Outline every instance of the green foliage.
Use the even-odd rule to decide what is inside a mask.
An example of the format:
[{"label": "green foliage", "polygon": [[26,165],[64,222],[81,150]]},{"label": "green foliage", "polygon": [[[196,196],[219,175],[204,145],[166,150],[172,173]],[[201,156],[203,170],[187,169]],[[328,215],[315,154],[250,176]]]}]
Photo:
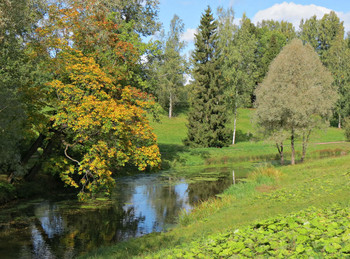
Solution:
[{"label": "green foliage", "polygon": [[[288,257],[292,256],[303,257],[347,257],[350,253],[350,240],[349,221],[348,216],[350,212],[350,208],[342,208],[334,205],[331,209],[317,209],[313,207],[306,210],[291,214],[287,216],[281,216],[257,222],[248,226],[218,234],[210,235],[204,242],[198,241],[192,242],[189,249],[173,249],[173,258],[185,258],[189,257],[204,258],[231,258],[232,256],[247,257]],[[153,255],[152,258],[161,258]]]},{"label": "green foliage", "polygon": [[175,14],[170,24],[170,29],[167,35],[163,35],[162,44],[162,53],[159,62],[155,62],[157,78],[157,84],[156,93],[159,102],[164,108],[168,107],[170,119],[173,115],[173,111],[177,103],[184,100],[186,95],[184,85],[185,81],[184,74],[186,70],[186,59],[181,55],[181,51],[185,48],[185,42],[180,39],[184,29],[184,25],[181,19]]},{"label": "green foliage", "polygon": [[228,145],[228,131],[226,128],[227,119],[224,95],[224,87],[220,70],[221,64],[220,52],[218,48],[217,23],[214,19],[209,6],[202,16],[198,30],[198,33],[195,37],[195,50],[193,53],[193,76],[195,80],[190,103],[190,109],[187,128],[188,128],[188,135],[184,142],[188,145],[195,147],[222,147]]},{"label": "green foliage", "polygon": [[21,163],[21,154],[29,141],[36,134],[33,132],[40,128],[39,124],[44,122],[41,116],[41,122],[38,122],[38,111],[43,106],[38,104],[41,97],[41,92],[37,84],[41,75],[38,69],[38,60],[37,55],[32,55],[34,51],[33,46],[33,34],[39,19],[42,18],[42,9],[44,5],[40,0],[28,1],[30,0],[23,0],[15,1],[9,0],[0,2],[0,112],[0,173],[11,174],[18,176],[22,175],[25,169]]},{"label": "green foliage", "polygon": [[263,20],[262,22],[258,23],[256,31],[257,45],[257,71],[257,82],[261,83],[268,71],[269,66],[274,59],[280,52],[284,46],[294,38],[296,37],[295,29],[292,24],[287,22],[281,21],[281,22],[270,20]]},{"label": "green foliage", "polygon": [[304,143],[307,143],[310,134],[313,129],[319,127],[321,120],[326,120],[330,115],[337,98],[336,90],[331,86],[332,78],[330,74],[322,64],[319,58],[310,45],[303,45],[301,40],[295,39],[285,47],[272,63],[267,76],[255,92],[257,97],[256,104],[257,109],[255,119],[257,124],[266,135],[272,136],[278,144],[283,143],[283,140],[289,135],[291,136],[292,156],[292,163],[294,163],[294,139],[297,134],[303,135]]},{"label": "green foliage", "polygon": [[117,1],[111,0],[103,0],[104,4],[109,7],[110,11],[114,11],[118,24],[127,23],[133,23],[133,26],[136,33],[144,36],[148,36],[152,35],[159,30],[160,26],[160,22],[158,20],[159,4],[159,0],[121,0]]},{"label": "green foliage", "polygon": [[328,14],[326,14],[318,21],[316,15],[306,20],[301,20],[300,27],[300,38],[305,42],[307,42],[317,51],[323,63],[328,51],[333,44],[334,39],[339,37],[344,39],[344,29],[343,22],[341,22],[337,15],[333,10]]},{"label": "green foliage", "polygon": [[345,118],[344,123],[344,133],[347,141],[350,141],[350,117],[346,117],[348,118]]},{"label": "green foliage", "polygon": [[16,198],[16,188],[12,185],[8,183],[2,182],[0,182],[0,205]]},{"label": "green foliage", "polygon": [[350,48],[346,45],[346,41],[342,38],[342,34],[340,34],[332,41],[332,45],[324,56],[324,63],[327,68],[331,71],[334,79],[333,83],[337,90],[339,97],[338,101],[337,101],[334,114],[338,123],[338,127],[342,127],[342,119],[350,115],[350,65],[348,61],[350,58]]},{"label": "green foliage", "polygon": [[255,27],[245,15],[242,18],[239,26],[234,25],[233,20],[233,10],[224,11],[219,9],[219,28],[220,32],[219,39],[219,44],[223,60],[221,69],[226,90],[225,93],[227,105],[229,110],[233,111],[234,120],[232,144],[235,144],[236,138],[236,128],[237,110],[241,107],[249,107],[251,104],[251,95],[252,97],[256,79],[256,69],[255,60],[257,48],[256,39],[254,33]]}]

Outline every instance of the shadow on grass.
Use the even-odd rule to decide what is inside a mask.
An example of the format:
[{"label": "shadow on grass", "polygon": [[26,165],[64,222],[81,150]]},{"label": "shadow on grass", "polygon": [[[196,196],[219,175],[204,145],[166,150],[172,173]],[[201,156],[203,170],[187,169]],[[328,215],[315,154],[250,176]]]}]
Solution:
[{"label": "shadow on grass", "polygon": [[245,142],[253,140],[253,134],[248,132],[249,133],[245,133],[241,130],[237,130],[236,133],[236,143],[241,142]]},{"label": "shadow on grass", "polygon": [[185,165],[187,160],[186,160],[185,156],[180,155],[186,153],[191,156],[196,156],[205,159],[209,157],[209,151],[191,149],[188,147],[183,145],[175,144],[158,144],[159,147],[162,159],[162,169],[168,169],[175,166],[177,164]]}]

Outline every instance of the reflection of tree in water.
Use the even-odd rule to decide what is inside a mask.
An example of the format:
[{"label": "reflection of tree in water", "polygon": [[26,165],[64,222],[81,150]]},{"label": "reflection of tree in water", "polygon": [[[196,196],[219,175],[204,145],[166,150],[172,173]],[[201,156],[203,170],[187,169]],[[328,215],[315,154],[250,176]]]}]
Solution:
[{"label": "reflection of tree in water", "polygon": [[[58,206],[47,203],[40,205],[36,212],[38,218],[32,226],[32,253],[35,258],[69,258],[79,255],[81,252],[85,252],[103,245],[112,244],[136,236],[137,228],[140,221],[145,219],[135,217],[134,209],[130,208],[125,212],[120,204],[115,204],[96,209],[72,209],[65,207],[59,208]],[[51,253],[50,257],[45,256]]]},{"label": "reflection of tree in water", "polygon": [[216,194],[222,193],[223,191],[229,187],[232,183],[232,179],[229,177],[221,177],[216,181],[199,181],[191,183],[189,183],[188,188],[189,201],[192,206],[199,202],[199,201],[203,201],[206,200]]},{"label": "reflection of tree in water", "polygon": [[156,216],[156,222],[157,222],[163,225],[162,228],[164,227],[164,224],[174,224],[176,218],[183,207],[188,203],[188,199],[187,195],[181,195],[181,191],[187,191],[187,185],[186,183],[174,185],[170,178],[167,184],[159,185],[151,184],[147,186],[150,206],[154,208]]},{"label": "reflection of tree in water", "polygon": [[[26,214],[31,216],[35,215],[36,219],[29,220],[21,229],[21,236],[12,242],[5,241],[10,247],[6,251],[17,250],[8,255],[16,255],[9,258],[18,258],[19,253],[21,258],[71,258],[100,246],[112,244],[134,237],[154,231],[161,231],[169,224],[173,224],[176,220],[179,213],[182,209],[189,209],[200,200],[204,200],[215,194],[220,193],[232,183],[231,177],[219,177],[218,182],[201,180],[201,174],[194,176],[200,180],[196,182],[191,181],[188,183],[180,177],[176,179],[176,175],[163,178],[158,175],[137,177],[129,177],[119,182],[111,203],[107,205],[93,209],[83,209],[75,203],[63,202],[59,203],[43,202],[32,207]],[[221,173],[212,171],[205,172],[205,177],[218,177]],[[7,221],[12,221],[12,217],[8,216]],[[23,210],[20,215],[24,214]]]},{"label": "reflection of tree in water", "polygon": [[68,244],[74,242],[74,246],[81,251],[87,251],[102,245],[106,245],[122,241],[128,238],[136,236],[137,228],[139,222],[145,219],[135,217],[134,209],[131,208],[125,212],[120,204],[116,204],[109,207],[93,210],[85,210],[81,212],[64,215],[66,220],[68,232],[65,236],[62,241]]}]

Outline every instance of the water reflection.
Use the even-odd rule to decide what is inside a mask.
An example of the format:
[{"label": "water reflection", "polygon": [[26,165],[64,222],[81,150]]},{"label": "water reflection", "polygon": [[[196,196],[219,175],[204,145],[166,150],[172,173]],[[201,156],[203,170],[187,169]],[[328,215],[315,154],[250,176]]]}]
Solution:
[{"label": "water reflection", "polygon": [[174,224],[180,211],[184,209],[188,211],[198,202],[223,191],[232,183],[232,168],[223,174],[215,174],[215,179],[209,175],[211,171],[204,171],[207,180],[199,180],[198,175],[193,175],[192,179],[182,177],[176,178],[159,174],[153,175],[142,175],[117,179],[117,184],[111,203],[107,206],[96,208],[81,208],[79,203],[67,200],[63,201],[51,201],[45,200],[34,202],[29,206],[8,207],[0,211],[0,242],[1,258],[71,258],[100,246],[113,244],[130,238],[136,237],[156,231],[161,231]]}]

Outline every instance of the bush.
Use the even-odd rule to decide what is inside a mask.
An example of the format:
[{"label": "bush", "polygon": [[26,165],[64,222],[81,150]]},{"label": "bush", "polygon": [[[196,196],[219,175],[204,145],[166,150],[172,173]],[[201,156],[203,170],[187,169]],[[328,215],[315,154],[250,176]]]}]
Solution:
[{"label": "bush", "polygon": [[344,122],[343,127],[345,136],[348,142],[349,140],[350,142],[350,117],[348,117],[344,119]]}]

